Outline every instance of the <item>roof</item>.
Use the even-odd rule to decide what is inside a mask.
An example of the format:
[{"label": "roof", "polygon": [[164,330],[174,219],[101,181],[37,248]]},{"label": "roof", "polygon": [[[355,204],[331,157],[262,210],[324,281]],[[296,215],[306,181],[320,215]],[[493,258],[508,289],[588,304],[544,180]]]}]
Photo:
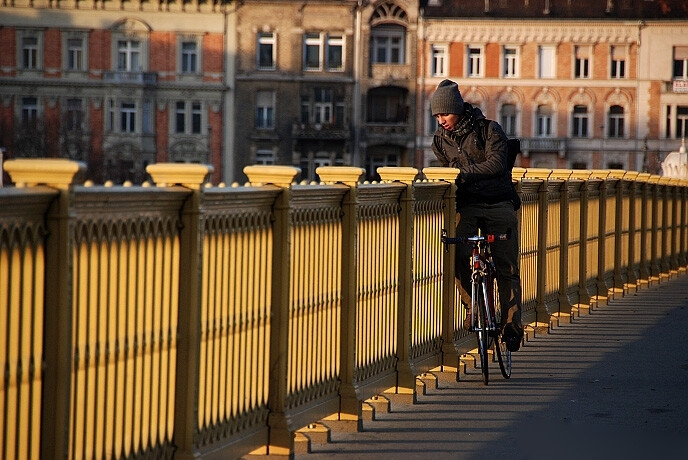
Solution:
[{"label": "roof", "polygon": [[643,20],[666,19],[688,19],[688,0],[421,0],[421,6],[425,8],[425,17],[454,19],[469,18],[492,18],[515,19],[521,18],[534,19],[568,19]]}]

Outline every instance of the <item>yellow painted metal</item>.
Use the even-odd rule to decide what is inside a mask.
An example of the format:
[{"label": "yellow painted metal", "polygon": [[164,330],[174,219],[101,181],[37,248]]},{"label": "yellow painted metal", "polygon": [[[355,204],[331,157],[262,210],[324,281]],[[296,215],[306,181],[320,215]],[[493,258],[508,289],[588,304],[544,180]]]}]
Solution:
[{"label": "yellow painted metal", "polygon": [[[462,341],[460,302],[443,306],[447,290],[445,256],[438,237],[446,221],[446,193],[454,171],[423,170],[427,181],[415,181],[416,169],[392,168],[383,184],[357,184],[362,170],[320,170],[322,185],[292,186],[298,168],[249,168],[252,186],[205,192],[199,186],[208,170],[198,167],[194,178],[157,176],[156,183],[184,184],[184,188],[103,187],[74,188],[54,203],[69,232],[65,241],[71,285],[57,286],[50,295],[68,292],[70,358],[64,363],[50,361],[50,366],[67,366],[69,411],[62,421],[69,443],[60,456],[71,458],[127,458],[142,454],[166,456],[180,430],[174,419],[180,392],[191,393],[192,455],[200,457],[239,438],[244,453],[262,449],[247,433],[270,424],[271,436],[297,428],[294,420],[314,422],[338,395],[342,351],[339,344],[352,343],[353,383],[371,381],[437,354],[446,326],[454,329],[445,336]],[[661,278],[685,263],[686,183],[623,171],[513,170],[523,202],[519,215],[524,313],[532,313],[541,301],[551,306],[589,302],[587,296],[604,296],[611,275],[614,289],[620,275],[624,284]],[[43,234],[47,209],[57,192],[28,184],[51,183],[50,179],[34,178],[21,189],[0,190],[0,361],[8,375],[0,385],[0,455],[4,458],[38,458],[43,448],[38,433],[46,426],[41,404],[53,396],[44,392],[43,353],[55,343],[43,343],[45,287],[55,275],[45,273],[49,254],[61,254]],[[342,341],[343,253],[356,250],[355,291],[355,338]],[[179,336],[180,292],[191,276],[198,276],[198,342],[190,344],[188,335]],[[346,187],[356,187],[354,223],[357,239],[343,238],[342,201]],[[182,236],[198,240],[199,273],[190,274],[182,264]],[[198,363],[193,379],[177,382],[180,349]],[[192,227],[180,225],[182,213],[195,213],[199,226],[191,236],[184,233]],[[288,188],[289,195],[275,207],[276,187],[257,184],[272,184]],[[271,440],[270,453],[289,452],[289,442]],[[275,300],[284,302],[283,323],[274,323]],[[274,227],[272,218],[283,211],[285,227]],[[190,188],[199,203],[183,207]],[[62,191],[71,184],[56,178],[54,187]],[[43,200],[35,208],[29,203],[39,191]],[[284,277],[288,282],[284,290],[273,278]],[[444,322],[445,307],[450,309],[453,321]],[[266,413],[270,401],[275,405],[270,419]],[[276,244],[287,257],[275,257]],[[273,340],[283,329],[285,341]],[[402,306],[409,323],[399,317]],[[275,388],[285,397],[275,398]]]}]

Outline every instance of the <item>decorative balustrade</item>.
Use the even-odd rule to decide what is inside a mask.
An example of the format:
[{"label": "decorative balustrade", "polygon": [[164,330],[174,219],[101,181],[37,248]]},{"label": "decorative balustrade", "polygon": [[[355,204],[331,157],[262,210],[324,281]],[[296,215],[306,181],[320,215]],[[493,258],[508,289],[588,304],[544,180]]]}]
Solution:
[{"label": "decorative balustrade", "polygon": [[[416,377],[439,366],[452,367],[475,343],[460,326],[463,313],[453,278],[454,249],[446,251],[439,239],[443,227],[454,233],[455,169],[379,168],[381,183],[360,183],[362,168],[319,167],[320,184],[296,185],[297,167],[246,167],[249,185],[228,187],[203,185],[212,168],[203,165],[157,164],[147,168],[157,186],[97,186],[80,184],[83,164],[62,160],[9,160],[4,165],[16,186],[0,188],[0,358],[6,377],[0,385],[0,457],[5,458],[99,458],[240,456],[250,452],[290,455],[298,429],[318,421],[361,426],[364,400],[389,391],[415,397]],[[547,323],[685,271],[688,261],[688,182],[623,171],[516,170],[513,174],[524,204],[519,212],[524,319],[527,324]]]}]

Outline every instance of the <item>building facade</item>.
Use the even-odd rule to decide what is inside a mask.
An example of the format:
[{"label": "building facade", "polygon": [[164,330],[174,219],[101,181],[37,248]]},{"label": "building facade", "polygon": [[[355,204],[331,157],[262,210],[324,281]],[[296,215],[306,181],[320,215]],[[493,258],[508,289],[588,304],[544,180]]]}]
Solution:
[{"label": "building facade", "polygon": [[429,97],[442,79],[456,80],[465,99],[481,108],[487,117],[500,121],[510,136],[522,138],[519,166],[550,168],[618,168],[659,173],[662,159],[677,149],[688,128],[688,0],[374,0],[268,0],[169,2],[56,2],[19,0],[0,4],[0,145],[7,158],[42,156],[74,158],[88,163],[88,176],[95,181],[144,181],[146,165],[152,162],[198,162],[214,165],[213,182],[246,181],[242,168],[250,164],[288,164],[301,168],[300,180],[317,180],[316,168],[322,165],[352,165],[366,168],[366,179],[375,180],[378,166],[425,166],[437,164],[430,147],[435,124],[429,112]]},{"label": "building facade", "polygon": [[223,174],[223,151],[230,142],[222,119],[234,109],[228,94],[226,56],[232,44],[227,42],[227,7],[220,3],[209,3],[91,2],[17,1],[0,6],[0,115],[0,143],[5,150],[5,158],[30,157],[62,157],[87,162],[89,179],[101,183],[105,181],[140,183],[146,179],[145,166],[155,162],[194,162],[214,165],[213,179],[217,181]]},{"label": "building facade", "polygon": [[678,146],[688,127],[688,93],[685,89],[688,35],[688,7],[686,1],[477,1],[429,0],[425,9],[419,51],[422,118],[425,122],[419,128],[422,164],[433,164],[435,159],[430,148],[434,123],[429,112],[428,99],[441,79],[448,78],[457,81],[465,99],[481,108],[487,117],[498,120],[509,136],[520,137],[523,153],[519,161],[522,167],[643,170],[658,174],[661,159]]}]

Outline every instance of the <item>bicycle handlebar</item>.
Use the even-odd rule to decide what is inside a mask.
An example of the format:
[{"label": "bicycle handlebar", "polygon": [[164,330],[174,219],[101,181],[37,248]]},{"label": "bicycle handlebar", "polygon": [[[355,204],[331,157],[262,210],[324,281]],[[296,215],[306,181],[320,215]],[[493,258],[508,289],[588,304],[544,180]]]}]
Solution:
[{"label": "bicycle handlebar", "polygon": [[512,235],[512,229],[508,228],[506,233],[496,233],[484,235],[467,236],[449,237],[448,238],[446,229],[442,229],[441,241],[445,244],[445,250],[448,250],[448,244],[473,244],[482,241],[486,241],[489,243],[496,241],[504,241],[510,239]]}]

